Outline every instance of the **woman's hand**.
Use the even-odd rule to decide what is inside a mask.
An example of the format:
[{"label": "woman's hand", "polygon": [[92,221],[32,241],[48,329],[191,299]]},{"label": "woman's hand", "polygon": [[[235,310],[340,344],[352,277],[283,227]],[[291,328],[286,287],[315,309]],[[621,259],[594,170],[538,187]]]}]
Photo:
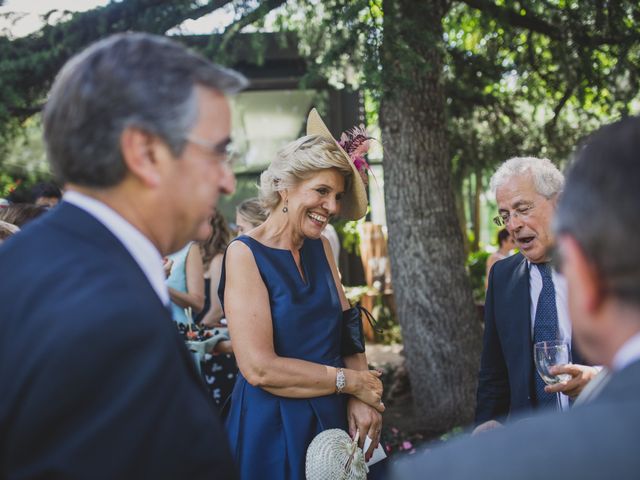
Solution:
[{"label": "woman's hand", "polygon": [[350,370],[345,370],[346,384],[345,393],[349,393],[379,412],[383,412],[386,408],[382,402],[383,385],[380,379],[381,372],[377,370]]},{"label": "woman's hand", "polygon": [[209,315],[209,317],[205,316],[206,317],[201,320],[200,324],[208,329],[223,328],[227,326],[223,324],[218,321],[214,321]]},{"label": "woman's hand", "polygon": [[232,354],[233,350],[232,345],[230,340],[223,340],[219,342],[218,342],[214,348],[213,353],[214,355],[227,354]]},{"label": "woman's hand", "polygon": [[363,448],[365,439],[368,435],[372,441],[368,449],[365,453],[365,461],[369,460],[373,452],[379,443],[382,425],[382,415],[373,408],[354,397],[350,397],[347,406],[347,416],[350,436],[353,438],[359,430],[360,436],[358,440],[358,445]]}]

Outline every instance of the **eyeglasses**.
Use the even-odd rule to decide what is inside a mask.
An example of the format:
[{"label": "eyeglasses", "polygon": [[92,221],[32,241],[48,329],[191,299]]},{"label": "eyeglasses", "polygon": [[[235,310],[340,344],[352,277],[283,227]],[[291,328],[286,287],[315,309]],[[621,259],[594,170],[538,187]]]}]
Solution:
[{"label": "eyeglasses", "polygon": [[228,141],[215,144],[191,134],[190,134],[185,137],[186,141],[204,149],[208,153],[218,159],[221,165],[232,166],[233,164],[239,156],[238,152],[232,142]]},{"label": "eyeglasses", "polygon": [[493,222],[500,227],[505,226],[511,221],[512,217],[514,218],[518,217],[523,218],[527,218],[532,212],[535,207],[534,202],[529,204],[524,204],[519,206],[511,212],[503,212],[493,218]]}]

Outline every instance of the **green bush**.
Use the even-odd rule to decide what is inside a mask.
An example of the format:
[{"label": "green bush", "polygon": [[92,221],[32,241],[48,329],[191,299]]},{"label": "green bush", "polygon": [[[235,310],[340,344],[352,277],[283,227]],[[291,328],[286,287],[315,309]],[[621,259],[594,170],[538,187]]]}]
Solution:
[{"label": "green bush", "polygon": [[[371,313],[376,322],[375,342],[387,345],[402,343],[401,329],[397,319],[390,308],[384,304],[382,295],[378,295],[376,299]],[[345,287],[345,293],[351,305],[359,303],[362,297],[369,292],[376,293],[378,292],[374,289],[364,286],[356,286],[354,287]]]},{"label": "green bush", "polygon": [[475,302],[483,303],[485,298],[485,276],[487,259],[491,254],[481,249],[475,252],[470,253],[467,259],[466,265],[472,287],[473,297]]}]

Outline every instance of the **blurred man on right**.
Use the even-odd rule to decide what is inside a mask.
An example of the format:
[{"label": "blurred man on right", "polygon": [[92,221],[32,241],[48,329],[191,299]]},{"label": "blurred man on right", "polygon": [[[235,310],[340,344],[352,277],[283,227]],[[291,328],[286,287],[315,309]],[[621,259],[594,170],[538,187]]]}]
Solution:
[{"label": "blurred man on right", "polygon": [[640,351],[640,253],[638,212],[640,204],[640,119],[634,116],[603,128],[587,140],[569,171],[564,192],[560,199],[555,222],[555,230],[559,253],[559,265],[568,282],[568,302],[575,340],[589,361],[609,367],[613,373],[610,381],[591,402],[566,412],[537,416],[506,428],[492,431],[478,437],[452,442],[443,448],[406,458],[392,466],[392,478],[466,479],[471,478],[510,479],[637,479],[640,474]]}]

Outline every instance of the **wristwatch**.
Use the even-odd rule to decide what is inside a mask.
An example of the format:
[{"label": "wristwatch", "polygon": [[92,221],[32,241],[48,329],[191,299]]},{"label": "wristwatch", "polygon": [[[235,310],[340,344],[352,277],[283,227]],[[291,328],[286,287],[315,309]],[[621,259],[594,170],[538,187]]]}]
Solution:
[{"label": "wristwatch", "polygon": [[336,392],[337,394],[341,394],[346,385],[346,380],[343,368],[339,368],[337,369],[336,380]]}]

